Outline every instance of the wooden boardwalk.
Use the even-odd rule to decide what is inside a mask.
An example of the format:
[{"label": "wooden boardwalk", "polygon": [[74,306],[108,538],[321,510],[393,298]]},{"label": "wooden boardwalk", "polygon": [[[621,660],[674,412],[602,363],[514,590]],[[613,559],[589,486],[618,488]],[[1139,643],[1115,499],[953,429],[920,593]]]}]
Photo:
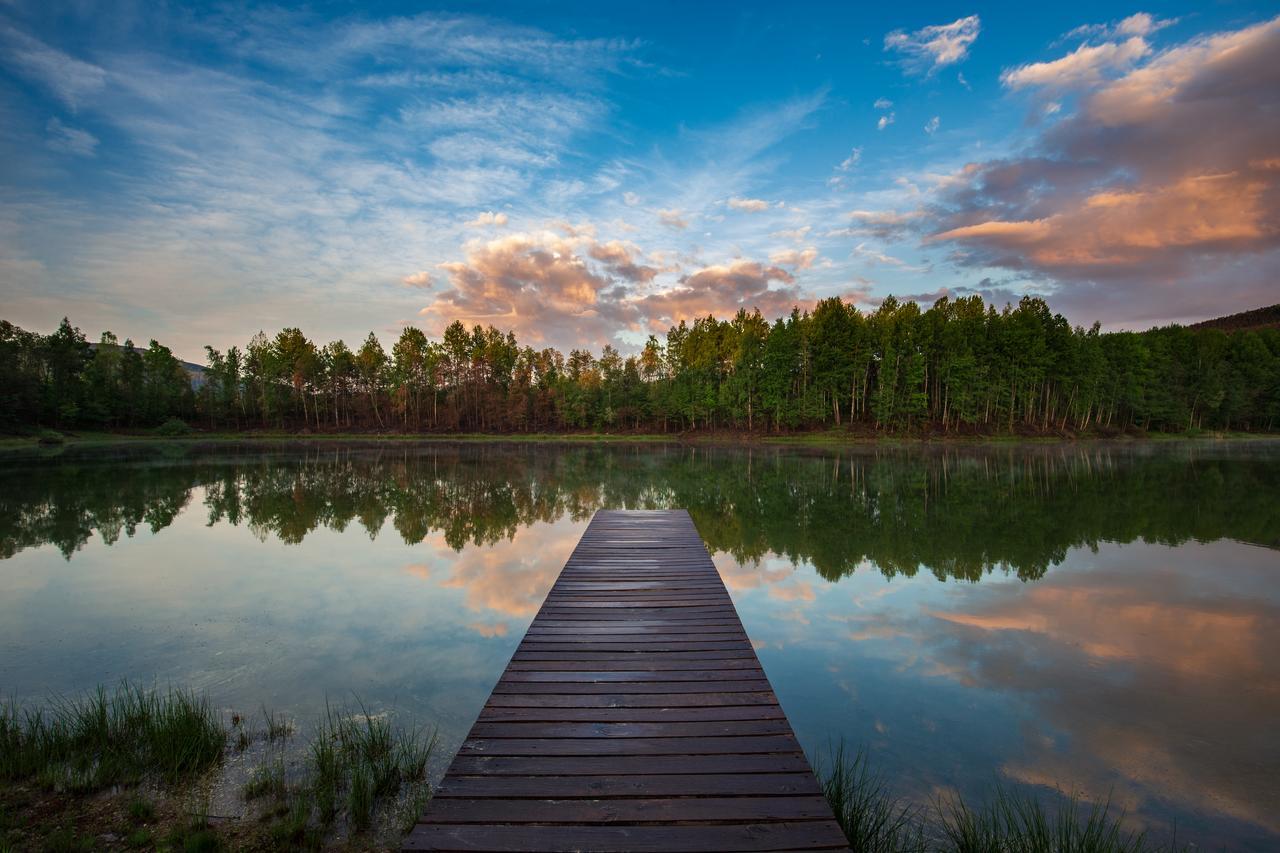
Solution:
[{"label": "wooden boardwalk", "polygon": [[404,849],[414,850],[597,851],[844,849],[847,845],[746,635],[731,600],[686,510],[597,512],[508,665]]}]

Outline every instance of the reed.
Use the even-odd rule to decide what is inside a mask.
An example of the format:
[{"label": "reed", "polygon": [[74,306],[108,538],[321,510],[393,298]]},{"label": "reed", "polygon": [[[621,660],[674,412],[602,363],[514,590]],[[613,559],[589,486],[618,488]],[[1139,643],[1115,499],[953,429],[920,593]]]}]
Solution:
[{"label": "reed", "polygon": [[974,806],[959,798],[935,800],[931,806],[912,805],[892,795],[884,776],[870,768],[866,752],[849,753],[843,742],[829,750],[829,760],[816,759],[813,764],[829,804],[854,853],[1156,853],[1185,851],[1174,838],[1167,844],[1152,843],[1144,833],[1124,831],[1124,814],[1113,811],[1109,800],[1091,804],[1077,796],[1063,797],[1051,806],[1032,794],[1016,792],[998,784],[982,806]]},{"label": "reed", "polygon": [[33,780],[46,787],[65,791],[92,791],[119,784],[134,784],[151,775],[169,782],[196,775],[218,764],[223,756],[227,733],[205,699],[185,690],[149,691],[125,682],[111,692],[101,687],[85,697],[74,699],[58,697],[41,709],[20,709],[12,703],[0,707],[0,777],[13,782]]}]

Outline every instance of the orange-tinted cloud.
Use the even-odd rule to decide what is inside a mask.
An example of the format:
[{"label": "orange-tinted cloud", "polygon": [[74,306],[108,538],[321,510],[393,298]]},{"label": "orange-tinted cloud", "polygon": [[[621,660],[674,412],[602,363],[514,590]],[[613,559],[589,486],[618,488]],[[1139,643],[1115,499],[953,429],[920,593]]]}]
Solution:
[{"label": "orange-tinted cloud", "polygon": [[[654,281],[659,272],[678,270],[663,263],[649,264],[642,249],[623,241],[598,242],[593,227],[561,225],[558,231],[520,232],[489,240],[472,240],[465,245],[466,260],[438,265],[448,277],[447,287],[437,287],[435,300],[419,312],[429,320],[429,332],[438,333],[453,320],[513,330],[521,340],[536,345],[580,346],[616,343],[615,334],[624,330],[661,332],[673,324],[709,315],[728,316],[740,309],[758,309],[768,317],[789,312],[794,305],[807,305],[791,273],[781,267],[744,259],[700,268],[684,275],[671,286],[661,287]],[[800,269],[813,261],[807,251],[786,256]]]},{"label": "orange-tinted cloud", "polygon": [[[537,524],[518,530],[512,539],[485,547],[474,545],[457,554],[441,540],[442,560],[447,562],[446,576],[440,581],[440,587],[464,590],[467,610],[491,616],[530,618],[537,611],[581,534],[581,525],[568,523],[547,525]],[[468,626],[486,636],[498,636],[507,630],[505,625],[478,622]]]},{"label": "orange-tinted cloud", "polygon": [[[1267,736],[1280,709],[1280,668],[1272,651],[1280,640],[1280,610],[1265,590],[1275,552],[1226,542],[1175,549],[1136,545],[1104,554],[1105,571],[1070,572],[1060,569],[1029,588],[996,589],[965,609],[937,612],[919,637],[920,647],[939,650],[931,655],[964,684],[1023,695],[1032,703],[1045,731],[1063,732],[1063,743],[1029,741],[1026,753],[1011,759],[1002,769],[1010,777],[1035,784],[1069,785],[1087,796],[1104,798],[1110,793],[1141,820],[1145,798],[1153,794],[1279,831],[1280,823],[1271,804],[1275,788],[1267,768],[1277,757]],[[1220,575],[1206,578],[1203,566],[1216,565]]]},{"label": "orange-tinted cloud", "polygon": [[[635,304],[646,317],[650,331],[662,331],[677,323],[711,315],[722,316],[735,313],[739,308],[751,309],[757,308],[768,318],[788,313],[794,305],[807,305],[812,301],[802,296],[791,273],[777,266],[766,266],[758,262],[741,259],[724,265],[708,266],[684,277],[676,287],[646,295]],[[774,287],[771,283],[782,283],[783,287]]]},{"label": "orange-tinted cloud", "polygon": [[436,333],[455,319],[468,324],[489,324],[514,331],[521,340],[535,345],[566,341],[599,346],[610,341],[619,329],[635,327],[639,318],[634,308],[625,302],[615,280],[609,275],[609,267],[617,268],[617,263],[597,265],[588,262],[590,249],[597,244],[587,235],[569,236],[548,231],[532,233],[517,233],[491,240],[469,241],[465,246],[466,260],[440,264],[450,283],[420,314],[436,322]]},{"label": "orange-tinted cloud", "polygon": [[[1076,89],[1080,98],[1075,112],[1047,125],[1024,156],[969,165],[943,186],[940,206],[932,210],[930,242],[953,244],[959,262],[976,266],[999,266],[1049,277],[1060,285],[1054,304],[1120,320],[1181,317],[1222,312],[1225,301],[1240,305],[1261,304],[1274,294],[1274,275],[1280,266],[1280,171],[1267,167],[1280,153],[1280,17],[1245,29],[1198,38],[1150,56],[1140,35],[1122,36],[1155,25],[1145,21],[1114,28],[1119,41],[1083,47],[1056,61],[1026,66],[1005,73],[1005,85],[1020,88]],[[1243,270],[1237,261],[1250,254],[1262,256]],[[1151,299],[1152,286],[1160,289],[1160,299]]]}]

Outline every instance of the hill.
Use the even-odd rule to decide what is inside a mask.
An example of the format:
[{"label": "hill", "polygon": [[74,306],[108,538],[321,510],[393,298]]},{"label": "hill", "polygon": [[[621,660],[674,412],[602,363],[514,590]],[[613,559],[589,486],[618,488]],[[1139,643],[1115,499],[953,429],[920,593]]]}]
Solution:
[{"label": "hill", "polygon": [[1189,326],[1194,329],[1215,328],[1230,332],[1271,328],[1280,328],[1280,304],[1251,310],[1200,322]]}]

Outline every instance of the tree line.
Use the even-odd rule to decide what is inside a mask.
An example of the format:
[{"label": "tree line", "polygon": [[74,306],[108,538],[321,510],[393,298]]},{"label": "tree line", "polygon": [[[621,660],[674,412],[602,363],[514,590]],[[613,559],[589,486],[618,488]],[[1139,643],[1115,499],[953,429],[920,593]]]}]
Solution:
[{"label": "tree line", "polygon": [[0,320],[0,426],[137,428],[177,417],[211,429],[282,429],[432,432],[682,431],[720,429],[772,432],[834,427],[868,431],[966,433],[1064,433],[1198,429],[1273,430],[1280,421],[1280,329],[1225,331],[1171,326],[1140,332],[1111,332],[1071,325],[1038,297],[999,309],[973,296],[939,300],[928,309],[890,297],[871,313],[832,297],[769,323],[758,311],[681,322],[628,357],[609,345],[599,354],[522,346],[512,332],[454,322],[437,342],[415,327],[406,327],[388,352],[373,332],[354,350],[340,340],[321,345],[296,328],[255,335],[244,348],[206,349],[207,365],[195,389],[178,359],[154,340],[143,350],[106,332],[94,347],[66,319],[52,335],[37,335]]}]

